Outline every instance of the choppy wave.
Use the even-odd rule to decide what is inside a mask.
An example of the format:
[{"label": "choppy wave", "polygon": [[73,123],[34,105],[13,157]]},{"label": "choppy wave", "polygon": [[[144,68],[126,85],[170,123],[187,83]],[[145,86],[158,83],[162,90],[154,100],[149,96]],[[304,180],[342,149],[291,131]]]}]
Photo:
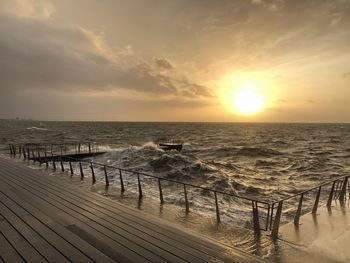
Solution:
[{"label": "choppy wave", "polygon": [[270,157],[280,155],[282,155],[282,153],[276,150],[271,149],[264,147],[244,147],[240,149],[239,149],[237,153],[237,155],[241,156],[256,157]]},{"label": "choppy wave", "polygon": [[260,160],[256,160],[255,165],[257,167],[265,168],[269,168],[273,169],[275,167],[279,165],[279,163],[275,161],[269,160],[262,160],[258,159]]},{"label": "choppy wave", "polygon": [[[287,196],[300,190],[312,187],[319,183],[348,173],[350,165],[350,125],[322,124],[313,125],[301,124],[205,124],[147,123],[113,123],[53,122],[20,121],[16,122],[2,122],[0,129],[1,144],[5,147],[12,142],[53,142],[79,140],[93,141],[109,147],[110,151],[103,155],[94,157],[95,161],[152,174],[161,177],[184,182],[225,192],[267,200]],[[189,198],[192,205],[202,211],[213,208],[211,192],[189,189]],[[155,143],[161,138],[174,138],[185,142],[183,151],[164,151]],[[183,188],[164,185],[172,188],[166,198],[175,203],[183,204]],[[241,205],[235,200],[225,196],[220,198],[221,205],[226,205],[227,211],[244,209],[230,206]],[[146,179],[144,187],[157,198],[158,195],[156,182]],[[130,189],[137,189],[135,178],[131,175],[125,179]],[[118,183],[118,171],[110,171],[111,182]],[[103,170],[98,170],[97,174],[103,181],[104,177]]]}]

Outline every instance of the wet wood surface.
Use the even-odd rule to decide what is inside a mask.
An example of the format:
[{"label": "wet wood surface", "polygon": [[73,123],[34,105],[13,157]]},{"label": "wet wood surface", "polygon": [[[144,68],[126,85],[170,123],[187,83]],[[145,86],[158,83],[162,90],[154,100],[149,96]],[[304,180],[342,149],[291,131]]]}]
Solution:
[{"label": "wet wood surface", "polygon": [[230,249],[214,242],[179,229],[160,219],[133,208],[129,207],[80,187],[74,182],[70,183],[60,180],[44,172],[34,170],[20,163],[0,157],[0,262],[262,262],[258,258],[238,250]]}]

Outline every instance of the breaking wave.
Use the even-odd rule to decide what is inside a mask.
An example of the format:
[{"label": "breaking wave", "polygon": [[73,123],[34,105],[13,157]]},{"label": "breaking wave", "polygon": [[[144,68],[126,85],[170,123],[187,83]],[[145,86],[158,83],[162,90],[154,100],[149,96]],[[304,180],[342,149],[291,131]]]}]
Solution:
[{"label": "breaking wave", "polygon": [[[350,125],[322,124],[313,125],[301,124],[287,124],[222,124],[134,123],[42,122],[43,126],[36,121],[6,123],[6,129],[1,129],[1,142],[5,148],[11,142],[26,143],[31,141],[52,142],[79,140],[93,141],[108,146],[109,150],[106,154],[94,157],[95,161],[182,182],[233,194],[268,200],[284,197],[301,189],[307,189],[329,179],[349,173],[350,155]],[[213,208],[213,200],[212,193],[202,189],[189,189],[189,198],[191,205],[202,211]],[[158,138],[170,138],[179,139],[185,143],[181,153],[175,150],[165,151],[157,145]],[[167,197],[171,202],[183,204],[183,188],[165,184],[164,189],[169,191]],[[241,211],[237,200],[228,196],[220,196],[220,205],[226,205],[227,211]],[[145,180],[143,186],[157,198],[157,181]],[[137,189],[137,183],[134,176],[131,172],[125,179],[130,189]],[[118,183],[118,171],[109,171],[111,182]],[[102,181],[104,178],[103,170],[97,170],[97,175]]]}]

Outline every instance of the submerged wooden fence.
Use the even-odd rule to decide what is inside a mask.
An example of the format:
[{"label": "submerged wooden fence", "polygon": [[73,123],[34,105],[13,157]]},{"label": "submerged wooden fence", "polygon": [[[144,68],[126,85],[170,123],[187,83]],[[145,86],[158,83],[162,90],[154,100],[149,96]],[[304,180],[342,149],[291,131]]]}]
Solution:
[{"label": "submerged wooden fence", "polygon": [[9,144],[10,156],[17,156],[38,162],[41,166],[43,162],[47,167],[52,166],[53,170],[57,170],[57,162],[60,167],[60,171],[65,172],[65,165],[68,166],[67,172],[73,175],[75,171],[72,164],[74,162],[78,163],[78,167],[81,180],[85,179],[84,169],[88,168],[91,172],[92,184],[96,184],[95,168],[103,169],[104,181],[107,188],[110,184],[108,173],[109,170],[115,170],[119,175],[120,191],[123,193],[127,190],[124,183],[124,178],[125,174],[132,175],[137,179],[137,192],[140,199],[144,196],[142,178],[151,178],[156,180],[159,194],[159,200],[162,205],[164,201],[163,181],[182,187],[185,201],[185,210],[187,214],[190,210],[190,205],[188,194],[188,189],[199,189],[212,194],[217,223],[220,223],[221,219],[219,195],[236,199],[247,205],[251,205],[252,227],[256,236],[259,237],[262,231],[270,232],[273,239],[277,239],[280,224],[285,217],[293,218],[296,226],[298,225],[300,216],[310,211],[303,207],[303,202],[307,199],[313,201],[313,207],[311,211],[315,216],[321,201],[325,200],[327,207],[331,207],[333,201],[336,200],[343,202],[347,199],[347,192],[350,198],[350,189],[349,176],[343,176],[323,183],[317,186],[279,200],[265,201],[226,192],[166,178],[101,163],[85,160],[72,156],[68,156],[68,153],[82,154],[98,152],[100,148],[98,145],[89,143],[74,143],[70,144]]}]

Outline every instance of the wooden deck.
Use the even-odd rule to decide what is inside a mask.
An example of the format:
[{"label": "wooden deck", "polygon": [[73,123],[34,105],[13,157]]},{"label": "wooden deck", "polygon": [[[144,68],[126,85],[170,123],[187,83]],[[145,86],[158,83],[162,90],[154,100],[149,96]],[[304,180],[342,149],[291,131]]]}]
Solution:
[{"label": "wooden deck", "polygon": [[75,184],[68,183],[10,160],[0,158],[0,262],[214,262],[262,262],[262,260],[240,251],[227,248],[207,239],[199,237],[174,227],[158,218],[129,207],[82,188]]}]

